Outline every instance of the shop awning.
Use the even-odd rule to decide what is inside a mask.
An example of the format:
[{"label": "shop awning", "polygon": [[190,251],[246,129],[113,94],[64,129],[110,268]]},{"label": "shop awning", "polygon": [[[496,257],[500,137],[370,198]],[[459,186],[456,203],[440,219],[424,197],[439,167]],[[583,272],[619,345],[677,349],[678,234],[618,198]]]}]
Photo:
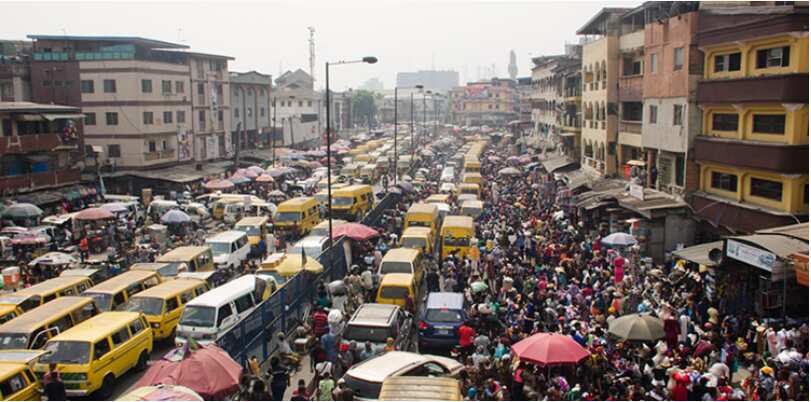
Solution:
[{"label": "shop awning", "polygon": [[807,241],[809,241],[809,223],[804,223],[797,224],[766,229],[755,232],[761,234],[777,234],[791,237]]},{"label": "shop awning", "polygon": [[558,156],[560,157],[555,157],[542,161],[542,163],[547,172],[551,173],[562,168],[569,166],[573,164],[577,163],[577,161],[572,160],[564,156]]},{"label": "shop awning", "polygon": [[49,121],[51,121],[63,119],[82,119],[85,117],[84,114],[78,113],[74,113],[70,114],[42,114],[42,117]]},{"label": "shop awning", "polygon": [[644,189],[644,201],[628,194],[623,194],[617,197],[617,201],[621,207],[633,211],[642,215],[651,220],[655,212],[667,209],[686,208],[687,204],[683,201],[672,197],[664,193],[650,189]]},{"label": "shop awning", "polygon": [[673,251],[672,254],[677,257],[694,263],[711,267],[718,266],[717,262],[710,259],[708,254],[715,248],[723,253],[724,243],[721,239],[720,241],[711,242],[688,247]]},{"label": "shop awning", "polygon": [[754,235],[730,237],[726,240],[724,256],[744,263],[770,273],[772,281],[781,280],[789,275],[793,267],[791,263],[792,255],[797,253],[808,252],[809,246],[807,241],[802,240],[778,234],[754,234]]}]

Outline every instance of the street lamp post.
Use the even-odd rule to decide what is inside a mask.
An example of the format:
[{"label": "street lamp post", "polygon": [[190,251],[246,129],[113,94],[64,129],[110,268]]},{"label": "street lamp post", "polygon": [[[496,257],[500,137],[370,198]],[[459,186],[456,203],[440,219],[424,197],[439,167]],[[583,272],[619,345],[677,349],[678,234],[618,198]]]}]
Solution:
[{"label": "street lamp post", "polygon": [[414,113],[413,94],[413,90],[410,94],[410,124],[409,126],[411,142],[410,146],[411,148],[411,160],[410,162],[413,166],[415,149],[414,132]]},{"label": "street lamp post", "polygon": [[327,164],[327,171],[328,175],[327,179],[328,201],[328,224],[329,232],[328,241],[330,250],[334,244],[332,238],[333,232],[332,218],[331,167],[332,163],[331,156],[331,144],[332,140],[331,135],[330,110],[329,66],[334,65],[361,63],[375,64],[378,61],[376,57],[368,56],[359,60],[331,62],[325,62],[325,83],[326,89],[325,93],[326,103],[326,116],[327,124],[326,128]]},{"label": "street lamp post", "polygon": [[397,184],[397,178],[398,174],[397,169],[398,169],[397,162],[398,164],[397,141],[397,136],[398,126],[397,128],[398,120],[398,88],[399,87],[395,86],[394,91],[394,159],[393,163],[394,171],[394,177],[393,179],[395,187]]},{"label": "street lamp post", "polygon": [[426,94],[430,94],[433,93],[429,90],[428,90],[424,92],[423,93],[423,124],[422,128],[423,142],[424,144],[426,141],[425,137],[427,134],[427,117],[426,98]]},{"label": "street lamp post", "polygon": [[275,132],[276,126],[276,113],[277,107],[276,98],[274,95],[273,100],[273,114],[272,118],[271,139],[272,157],[272,161],[271,166],[275,167],[276,151],[276,136]]}]

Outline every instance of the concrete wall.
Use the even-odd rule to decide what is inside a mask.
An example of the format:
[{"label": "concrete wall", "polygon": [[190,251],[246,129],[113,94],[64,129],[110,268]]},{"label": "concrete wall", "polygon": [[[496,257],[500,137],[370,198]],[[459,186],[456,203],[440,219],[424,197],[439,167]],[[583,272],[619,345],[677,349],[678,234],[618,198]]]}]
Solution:
[{"label": "concrete wall", "polygon": [[[696,49],[695,44],[692,40],[698,28],[698,12],[692,12],[671,18],[662,23],[655,23],[647,24],[645,30],[645,72],[643,86],[644,96],[656,98],[663,97],[680,97],[695,96],[695,84],[688,79],[691,64],[701,67],[704,61],[700,51]],[[675,48],[684,48],[684,66],[679,70],[674,70],[674,52]],[[657,64],[655,73],[651,71],[651,58],[653,54],[657,55]],[[693,73],[700,75],[700,72],[694,69]]]},{"label": "concrete wall", "polygon": [[[600,144],[606,148],[604,175],[613,175],[616,170],[616,155],[610,155],[609,144],[617,141],[617,116],[608,112],[609,104],[613,103],[618,111],[618,75],[619,41],[616,36],[606,36],[583,46],[582,72],[584,77],[582,81],[585,86],[582,96],[582,105],[590,103],[598,105],[605,104],[606,110],[605,129],[599,120],[595,128],[590,127],[589,121],[584,121],[582,131],[582,138],[583,142],[581,149],[585,152],[585,141],[588,140],[595,144],[595,156]],[[598,85],[593,91],[587,82],[586,75],[591,71],[595,81],[597,76],[596,69],[601,69],[605,63],[606,84],[603,88],[602,78],[598,81]]]},{"label": "concrete wall", "polygon": [[[688,103],[688,99],[684,97],[678,98],[646,98],[643,107],[643,125],[642,146],[646,148],[655,148],[673,152],[686,152],[696,133],[701,131],[702,115],[695,103]],[[683,105],[683,125],[673,125],[674,105]],[[650,105],[656,105],[658,109],[656,124],[650,123]]]}]

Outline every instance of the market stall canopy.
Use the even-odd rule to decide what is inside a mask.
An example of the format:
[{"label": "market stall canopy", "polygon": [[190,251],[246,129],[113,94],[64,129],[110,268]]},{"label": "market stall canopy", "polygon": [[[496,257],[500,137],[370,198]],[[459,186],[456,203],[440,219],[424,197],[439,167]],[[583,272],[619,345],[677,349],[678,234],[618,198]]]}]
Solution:
[{"label": "market stall canopy", "polygon": [[268,174],[262,174],[256,178],[255,181],[259,183],[270,183],[274,182],[274,180],[272,176]]},{"label": "market stall canopy", "polygon": [[251,166],[246,169],[247,171],[251,171],[257,174],[258,175],[265,173],[265,169],[259,166],[253,165],[255,166]]},{"label": "market stall canopy", "polygon": [[160,219],[161,223],[166,224],[181,224],[191,222],[191,219],[189,215],[182,211],[177,209],[172,209],[163,214]]},{"label": "market stall canopy", "polygon": [[242,366],[232,359],[227,352],[212,344],[196,348],[192,345],[186,344],[184,347],[171,351],[159,361],[155,363],[146,371],[135,387],[153,386],[163,384],[184,386],[189,388],[206,399],[223,400],[239,391],[242,372]]},{"label": "market stall canopy", "polygon": [[127,212],[129,209],[127,205],[123,203],[119,202],[111,202],[113,203],[104,204],[99,207],[112,213]]},{"label": "market stall canopy", "polygon": [[204,401],[202,397],[191,389],[183,386],[160,384],[160,385],[140,387],[133,390],[119,397],[116,401]]},{"label": "market stall canopy", "polygon": [[7,207],[3,211],[2,215],[4,218],[17,219],[23,219],[37,217],[43,215],[43,210],[35,205],[28,203],[18,203]]},{"label": "market stall canopy", "polygon": [[604,237],[601,241],[602,244],[612,247],[624,247],[631,246],[637,244],[637,240],[631,235],[627,233],[621,232],[615,232]]},{"label": "market stall canopy", "polygon": [[660,318],[654,317],[648,314],[630,314],[614,319],[609,322],[609,334],[610,334],[622,340],[639,341],[654,341],[663,338],[665,335],[663,322]]},{"label": "market stall canopy", "polygon": [[380,234],[377,230],[359,223],[347,223],[333,229],[333,239],[345,236],[355,240],[362,241],[371,239],[379,236]]},{"label": "market stall canopy", "polygon": [[701,244],[672,251],[672,254],[677,257],[691,262],[709,267],[714,267],[719,265],[719,261],[716,261],[709,257],[712,250],[723,250],[724,246],[724,242],[722,240],[713,242]]},{"label": "market stall canopy", "polygon": [[569,336],[555,333],[537,333],[513,345],[511,349],[519,359],[535,364],[547,366],[552,365],[558,365],[577,364],[589,356],[589,352]]},{"label": "market stall canopy", "polygon": [[109,219],[113,219],[115,217],[111,212],[99,207],[91,207],[93,208],[88,208],[81,211],[76,214],[74,219],[79,220],[88,221]]},{"label": "market stall canopy", "polygon": [[219,180],[214,180],[204,183],[203,187],[209,190],[228,190],[234,188],[234,183],[228,180],[224,180],[218,179]]},{"label": "market stall canopy", "polygon": [[73,264],[78,262],[74,257],[68,254],[61,252],[49,252],[36,258],[30,262],[30,265],[50,265],[52,266]]},{"label": "market stall canopy", "polygon": [[521,173],[519,170],[513,167],[507,167],[498,171],[499,176],[511,176],[520,175]]},{"label": "market stall canopy", "polygon": [[235,174],[228,178],[228,182],[229,181],[236,185],[237,184],[242,184],[247,183],[251,181],[250,179],[244,176],[236,174]]}]

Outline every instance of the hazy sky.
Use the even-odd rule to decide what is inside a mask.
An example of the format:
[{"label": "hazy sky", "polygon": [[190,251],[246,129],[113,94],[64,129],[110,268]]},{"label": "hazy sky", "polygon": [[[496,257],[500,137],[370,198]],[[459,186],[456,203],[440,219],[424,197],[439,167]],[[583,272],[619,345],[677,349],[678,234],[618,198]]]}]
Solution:
[{"label": "hazy sky", "polygon": [[[315,26],[317,87],[323,87],[323,61],[349,60],[372,54],[380,59],[377,65],[348,65],[331,68],[331,87],[340,90],[361,85],[369,77],[379,77],[388,88],[394,84],[397,72],[424,69],[454,69],[460,73],[460,81],[477,79],[479,74],[486,76],[494,64],[498,76],[507,76],[510,49],[516,52],[520,76],[530,75],[531,56],[562,53],[564,43],[577,41],[575,31],[607,3],[583,2],[417,0],[281,0],[260,2],[121,1],[117,2],[16,2],[0,1],[0,15],[12,17],[4,19],[0,39],[24,39],[27,34],[108,35],[139,36],[187,44],[194,50],[228,55],[236,58],[228,65],[231,71],[255,70],[277,76],[280,69],[309,68],[308,26]],[[634,6],[640,2],[611,1],[612,6]]]}]

